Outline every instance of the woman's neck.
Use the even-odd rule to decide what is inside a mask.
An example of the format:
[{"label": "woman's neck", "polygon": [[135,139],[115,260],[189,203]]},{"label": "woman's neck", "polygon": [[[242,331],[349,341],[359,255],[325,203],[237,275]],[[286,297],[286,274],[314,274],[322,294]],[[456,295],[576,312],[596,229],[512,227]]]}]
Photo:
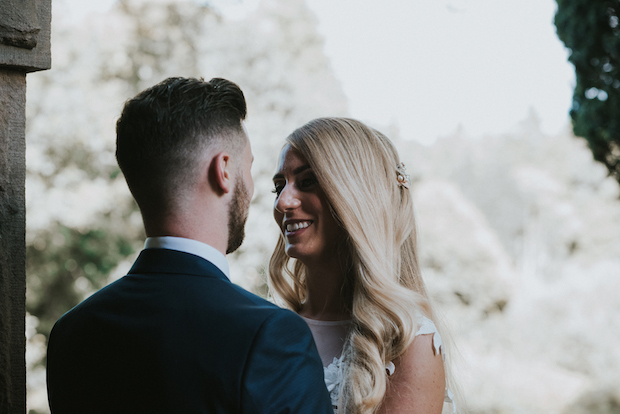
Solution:
[{"label": "woman's neck", "polygon": [[348,303],[349,297],[345,292],[344,287],[346,276],[345,266],[343,266],[336,260],[330,261],[321,261],[321,263],[313,266],[306,266],[307,270],[306,278],[307,290],[306,299],[300,311],[300,315],[307,318],[327,321],[344,320],[350,319],[350,307]]}]

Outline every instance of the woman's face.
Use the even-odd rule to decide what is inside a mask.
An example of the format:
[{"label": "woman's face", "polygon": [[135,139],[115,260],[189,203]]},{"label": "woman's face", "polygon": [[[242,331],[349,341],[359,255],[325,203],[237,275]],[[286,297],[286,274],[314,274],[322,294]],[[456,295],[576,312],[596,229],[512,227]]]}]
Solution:
[{"label": "woman's face", "polygon": [[281,154],[277,171],[273,179],[276,196],[274,204],[274,217],[284,237],[285,243],[285,250],[288,256],[298,259],[307,265],[319,260],[324,261],[330,257],[337,254],[337,246],[343,235],[343,231],[332,215],[325,195],[319,184],[307,160],[297,151],[287,144]]}]

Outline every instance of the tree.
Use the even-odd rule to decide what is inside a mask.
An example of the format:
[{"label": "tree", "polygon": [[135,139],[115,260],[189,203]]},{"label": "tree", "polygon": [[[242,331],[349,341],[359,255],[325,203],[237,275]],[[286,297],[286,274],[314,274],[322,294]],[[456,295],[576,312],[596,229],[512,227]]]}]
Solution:
[{"label": "tree", "polygon": [[570,114],[573,121],[573,128],[575,135],[584,137],[587,141],[595,159],[603,163],[614,178],[620,182],[620,28],[619,24],[620,0],[556,0],[558,5],[555,21],[558,36],[570,51],[569,61],[575,66],[576,82],[573,99],[573,104]]}]

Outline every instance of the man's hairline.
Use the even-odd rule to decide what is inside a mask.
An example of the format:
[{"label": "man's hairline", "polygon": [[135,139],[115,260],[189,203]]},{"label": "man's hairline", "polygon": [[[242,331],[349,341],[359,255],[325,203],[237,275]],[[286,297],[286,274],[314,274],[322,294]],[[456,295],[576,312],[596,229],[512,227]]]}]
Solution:
[{"label": "man's hairline", "polygon": [[243,156],[243,149],[250,143],[248,133],[241,119],[241,128],[227,128],[223,131],[218,132],[215,136],[207,137],[203,131],[198,134],[205,136],[204,143],[201,150],[202,154],[195,159],[196,167],[200,164],[199,160],[208,161],[210,162],[217,154],[226,153],[233,159],[235,164],[242,164],[241,160]]}]

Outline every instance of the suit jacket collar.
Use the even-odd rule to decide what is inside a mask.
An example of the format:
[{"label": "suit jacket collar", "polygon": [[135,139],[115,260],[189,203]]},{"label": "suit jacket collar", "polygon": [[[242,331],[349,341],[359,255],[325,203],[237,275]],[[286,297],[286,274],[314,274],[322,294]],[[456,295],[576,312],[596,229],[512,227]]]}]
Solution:
[{"label": "suit jacket collar", "polygon": [[189,253],[166,249],[159,249],[151,248],[142,250],[128,274],[176,274],[213,277],[219,278],[230,282],[226,275],[215,265],[203,258]]},{"label": "suit jacket collar", "polygon": [[229,278],[229,266],[225,255],[212,246],[206,243],[197,240],[180,237],[166,236],[157,236],[155,237],[148,237],[145,242],[145,249],[152,248],[158,248],[174,250],[193,254],[203,258],[215,265]]}]

